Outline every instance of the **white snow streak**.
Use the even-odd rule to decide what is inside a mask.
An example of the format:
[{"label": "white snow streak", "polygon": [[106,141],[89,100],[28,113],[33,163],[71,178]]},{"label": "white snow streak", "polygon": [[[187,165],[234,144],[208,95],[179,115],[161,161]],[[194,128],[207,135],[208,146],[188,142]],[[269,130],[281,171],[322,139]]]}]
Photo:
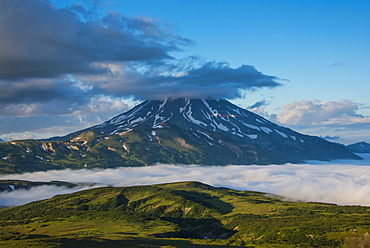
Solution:
[{"label": "white snow streak", "polygon": [[269,128],[265,127],[260,127],[262,131],[263,131],[267,134],[271,133],[273,131]]},{"label": "white snow streak", "polygon": [[287,136],[286,134],[275,129],[274,131],[280,135],[285,138],[288,138],[288,134]]}]

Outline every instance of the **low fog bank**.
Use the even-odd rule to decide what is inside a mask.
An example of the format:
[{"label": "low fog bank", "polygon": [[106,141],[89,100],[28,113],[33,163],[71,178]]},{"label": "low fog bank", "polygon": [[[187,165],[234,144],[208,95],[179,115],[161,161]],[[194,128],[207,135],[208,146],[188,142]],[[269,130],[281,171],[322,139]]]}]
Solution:
[{"label": "low fog bank", "polygon": [[[66,181],[74,183],[96,183],[101,185],[124,186],[142,185],[186,181],[198,181],[215,186],[221,186],[241,190],[252,190],[280,195],[287,198],[305,201],[313,201],[331,203],[342,205],[359,205],[370,206],[370,154],[359,154],[366,159],[361,161],[347,160],[339,160],[327,162],[310,161],[305,164],[293,164],[260,166],[254,165],[248,166],[232,165],[224,167],[218,166],[178,165],[161,164],[145,167],[124,167],[115,169],[93,170],[86,169],[78,170],[68,170],[40,172],[0,176],[0,179],[17,179],[33,181]],[[21,190],[0,193],[0,205],[8,206],[24,204],[31,201],[49,198],[57,194],[71,193],[86,188],[78,188],[70,189],[52,186],[43,186],[25,190]]]},{"label": "low fog bank", "polygon": [[[21,189],[12,191],[2,192],[0,194],[0,208],[2,207],[17,206],[26,204],[30,202],[47,199],[57,195],[73,193],[79,191],[91,188],[86,186],[82,187],[78,187],[70,188],[64,186],[45,185],[41,186],[37,186],[30,189]],[[93,186],[96,187],[98,186]]]}]

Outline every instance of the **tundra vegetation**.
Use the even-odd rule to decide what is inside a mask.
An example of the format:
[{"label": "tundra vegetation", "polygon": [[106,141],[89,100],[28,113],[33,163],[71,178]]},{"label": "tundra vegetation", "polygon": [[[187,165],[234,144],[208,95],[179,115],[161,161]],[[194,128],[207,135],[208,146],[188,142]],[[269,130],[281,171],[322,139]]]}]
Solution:
[{"label": "tundra vegetation", "polygon": [[65,195],[57,195],[50,199],[34,202],[21,206],[0,209],[0,247],[159,247],[307,247],[368,247],[370,240],[368,233],[370,229],[370,208],[361,206],[342,206],[321,203],[289,201],[278,196],[252,191],[239,191],[226,188],[214,187],[197,182],[180,182],[159,185],[124,187],[108,187],[96,188]]}]

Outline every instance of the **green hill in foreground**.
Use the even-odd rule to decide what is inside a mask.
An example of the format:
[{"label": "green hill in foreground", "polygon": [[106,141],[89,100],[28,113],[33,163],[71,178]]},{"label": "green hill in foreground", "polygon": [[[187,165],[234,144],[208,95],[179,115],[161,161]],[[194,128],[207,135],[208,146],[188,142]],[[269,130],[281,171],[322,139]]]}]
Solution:
[{"label": "green hill in foreground", "polygon": [[0,210],[0,247],[217,247],[369,247],[370,216],[370,208],[358,206],[339,206],[331,204],[284,201],[279,197],[251,191],[238,191],[225,188],[217,188],[197,182],[184,182],[149,186],[119,187],[106,187],[87,190],[65,195],[58,195],[50,199],[31,203],[25,205]]}]

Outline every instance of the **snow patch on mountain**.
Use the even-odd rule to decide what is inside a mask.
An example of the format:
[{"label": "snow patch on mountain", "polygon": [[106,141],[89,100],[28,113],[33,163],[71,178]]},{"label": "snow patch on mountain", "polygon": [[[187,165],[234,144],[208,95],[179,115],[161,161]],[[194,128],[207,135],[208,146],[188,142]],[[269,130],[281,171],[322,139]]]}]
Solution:
[{"label": "snow patch on mountain", "polygon": [[253,125],[243,122],[241,122],[242,124],[249,128],[254,129],[260,131],[260,128],[257,126]]},{"label": "snow patch on mountain", "polygon": [[198,138],[199,139],[201,139],[197,134],[193,132],[192,134]]},{"label": "snow patch on mountain", "polygon": [[129,152],[129,150],[125,144],[122,144],[122,146],[126,152]]},{"label": "snow patch on mountain", "polygon": [[45,143],[44,142],[41,146],[44,151],[47,151],[47,147]]},{"label": "snow patch on mountain", "polygon": [[197,132],[202,134],[208,138],[208,139],[213,140],[215,140],[207,134],[203,132],[199,131],[197,131]]},{"label": "snow patch on mountain", "polygon": [[245,135],[251,139],[257,139],[258,135],[254,134],[250,134],[252,135]]},{"label": "snow patch on mountain", "polygon": [[192,116],[193,112],[192,114],[192,109],[190,105],[188,109],[189,110],[185,113],[184,117],[188,119],[191,122],[197,125],[199,125],[208,126],[205,123],[196,119]]},{"label": "snow patch on mountain", "polygon": [[267,134],[274,132],[269,128],[267,127],[260,127],[262,131],[266,133]]},{"label": "snow patch on mountain", "polygon": [[280,135],[285,138],[288,138],[288,135],[275,129],[274,131]]}]

